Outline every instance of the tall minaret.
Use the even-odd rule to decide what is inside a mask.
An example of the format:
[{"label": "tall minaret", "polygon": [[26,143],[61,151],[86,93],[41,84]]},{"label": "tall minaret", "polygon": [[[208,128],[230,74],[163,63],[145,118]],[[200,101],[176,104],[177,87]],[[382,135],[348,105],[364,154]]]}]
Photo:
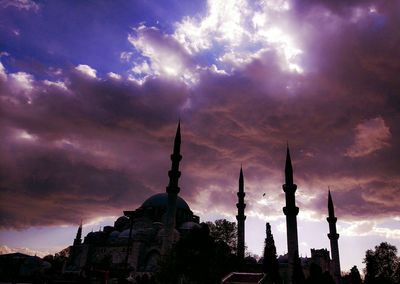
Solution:
[{"label": "tall minaret", "polygon": [[80,225],[77,231],[76,238],[74,240],[73,245],[80,245],[82,242],[82,238],[81,240],[82,234],[82,220],[80,224]]},{"label": "tall minaret", "polygon": [[336,223],[337,219],[335,216],[333,203],[330,191],[329,189],[328,194],[328,216],[327,220],[329,224],[329,232],[328,237],[330,240],[331,251],[332,263],[332,273],[336,284],[341,284],[341,274],[340,265],[339,252],[338,243],[339,235],[336,230]]},{"label": "tall minaret", "polygon": [[297,188],[297,185],[293,183],[293,170],[290,157],[289,146],[287,146],[287,152],[285,168],[285,184],[283,185],[283,189],[285,193],[286,205],[283,209],[284,214],[286,215],[287,235],[288,262],[288,283],[291,284],[293,280],[293,275],[295,262],[298,257],[298,240],[297,225],[297,221],[296,217],[300,209],[295,205],[295,192]]},{"label": "tall minaret", "polygon": [[239,190],[237,194],[238,198],[238,202],[236,205],[238,209],[238,215],[236,216],[238,229],[237,232],[237,256],[242,260],[244,259],[245,251],[245,221],[246,217],[244,214],[244,210],[246,206],[244,202],[245,193],[244,190],[244,181],[242,168],[242,166],[240,170],[239,181]]},{"label": "tall minaret", "polygon": [[176,206],[177,196],[180,191],[180,189],[178,185],[178,181],[182,173],[179,170],[179,164],[182,158],[180,151],[181,140],[180,127],[180,121],[178,125],[174,142],[174,146],[173,151],[171,158],[172,164],[171,169],[168,173],[169,179],[169,183],[166,189],[168,196],[168,202],[166,216],[164,223],[164,236],[162,246],[162,252],[163,254],[167,253],[170,249],[173,243],[174,234],[176,219]]}]

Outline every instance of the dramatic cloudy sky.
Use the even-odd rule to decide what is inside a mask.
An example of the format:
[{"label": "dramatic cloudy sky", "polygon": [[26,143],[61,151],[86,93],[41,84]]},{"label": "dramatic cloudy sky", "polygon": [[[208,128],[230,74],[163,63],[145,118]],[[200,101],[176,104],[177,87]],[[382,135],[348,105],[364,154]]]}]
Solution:
[{"label": "dramatic cloudy sky", "polygon": [[136,209],[148,196],[165,190],[174,134],[179,116],[182,123],[181,195],[204,221],[219,218],[234,220],[238,174],[242,162],[245,175],[247,213],[246,242],[251,253],[262,254],[265,221],[271,222],[279,253],[286,252],[285,221],[282,211],[284,196],[282,189],[286,141],[290,144],[298,189],[297,195],[300,253],[310,255],[310,248],[329,248],[327,216],[327,189],[331,189],[338,218],[342,267],[345,271],[355,264],[362,267],[365,250],[385,240],[400,247],[400,79],[400,1],[259,0],[169,1],[128,0],[108,1],[62,1],[0,0],[0,245],[9,250],[17,248],[45,253],[57,251],[71,244],[79,221],[84,219],[84,233],[112,223],[126,209]]}]

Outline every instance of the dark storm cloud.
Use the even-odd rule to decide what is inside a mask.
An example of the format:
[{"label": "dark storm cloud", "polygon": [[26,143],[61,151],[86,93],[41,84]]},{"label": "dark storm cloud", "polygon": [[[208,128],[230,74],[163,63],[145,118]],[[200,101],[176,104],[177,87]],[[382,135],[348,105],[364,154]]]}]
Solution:
[{"label": "dark storm cloud", "polygon": [[149,189],[133,177],[122,171],[101,167],[82,161],[78,153],[37,145],[33,147],[29,145],[17,145],[12,146],[13,155],[3,158],[2,163],[1,196],[2,206],[0,213],[2,226],[8,228],[12,227],[21,228],[28,226],[67,224],[76,223],[82,218],[87,220],[102,215],[114,215],[121,214],[121,208],[132,208],[140,203],[145,197]]},{"label": "dark storm cloud", "polygon": [[[77,71],[64,70],[65,89],[33,79],[29,84],[20,73],[19,81],[8,74],[5,79],[0,75],[2,130],[1,152],[2,224],[7,227],[20,227],[36,225],[75,223],[79,220],[109,214],[121,214],[122,209],[133,209],[151,194],[163,191],[168,181],[169,157],[178,116],[182,117],[182,161],[181,196],[185,197],[193,209],[235,213],[237,180],[241,162],[244,167],[248,209],[260,213],[266,208],[257,203],[265,192],[271,214],[280,214],[283,203],[282,185],[286,142],[290,142],[296,182],[299,187],[298,201],[305,209],[326,215],[326,187],[331,186],[338,214],[348,219],[398,216],[399,166],[397,159],[400,151],[399,100],[400,83],[395,79],[400,70],[399,53],[400,38],[395,4],[383,1],[376,5],[376,12],[372,13],[359,0],[349,7],[339,3],[329,5],[327,1],[309,1],[308,9],[301,10],[301,21],[295,22],[303,50],[302,61],[305,71],[301,74],[282,71],[277,54],[270,49],[250,62],[239,67],[230,75],[222,75],[208,70],[198,71],[199,83],[190,87],[176,80],[151,77],[142,86],[128,80],[92,78]],[[164,42],[158,30],[154,39],[159,47],[171,48],[178,44],[170,39]],[[351,18],[357,7],[364,7],[363,16],[357,19]],[[324,16],[316,6],[335,11],[334,16]],[[196,59],[184,57],[191,67],[196,66]],[[308,201],[300,195],[314,197]],[[68,215],[58,208],[69,210]]]},{"label": "dark storm cloud", "polygon": [[[13,81],[11,74],[1,84],[2,138],[1,146],[2,158],[1,162],[2,174],[1,179],[2,227],[18,227],[64,223],[74,223],[81,218],[88,219],[104,214],[121,214],[122,210],[136,208],[150,193],[161,191],[160,186],[167,183],[168,153],[163,157],[164,171],[156,181],[152,181],[158,170],[152,170],[153,165],[158,162],[157,149],[152,151],[153,139],[170,146],[171,140],[152,134],[173,123],[167,137],[172,138],[179,111],[178,107],[183,103],[185,90],[179,84],[175,85],[159,79],[151,80],[140,88],[136,84],[129,82],[118,84],[112,80],[101,81],[72,71],[68,79],[68,91],[56,86],[47,86],[39,81],[33,81],[22,88],[25,82],[21,79]],[[128,172],[139,167],[135,173]],[[60,207],[65,208],[68,212],[63,212]],[[150,152],[156,156],[150,157]]]}]

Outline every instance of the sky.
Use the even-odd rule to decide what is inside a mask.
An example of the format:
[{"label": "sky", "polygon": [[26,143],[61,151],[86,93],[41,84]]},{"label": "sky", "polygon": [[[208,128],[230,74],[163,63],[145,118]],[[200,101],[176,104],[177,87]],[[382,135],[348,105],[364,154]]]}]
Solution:
[{"label": "sky", "polygon": [[246,245],[251,253],[261,255],[265,236],[265,222],[270,222],[279,254],[286,253],[286,222],[281,208],[285,205],[283,189],[286,142],[290,147],[297,192],[299,247],[301,256],[310,256],[310,248],[329,248],[327,213],[327,194],[330,187],[335,207],[342,270],[347,271],[355,264],[362,270],[365,251],[384,241],[400,247],[400,79],[400,1],[259,0],[167,1],[134,0],[62,1],[0,0],[0,244],[3,251],[25,251],[42,255],[56,252],[71,244],[81,219],[84,223],[83,234],[112,223],[123,211],[137,209],[148,196],[165,191],[175,130],[180,118],[182,134],[181,195],[203,222],[224,217],[235,222],[239,169],[243,165],[246,196]]}]

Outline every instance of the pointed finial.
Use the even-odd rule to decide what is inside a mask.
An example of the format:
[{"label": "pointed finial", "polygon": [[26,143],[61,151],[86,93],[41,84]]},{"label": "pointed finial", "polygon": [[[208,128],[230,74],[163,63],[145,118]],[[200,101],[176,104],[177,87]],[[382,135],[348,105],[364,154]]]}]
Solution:
[{"label": "pointed finial", "polygon": [[172,153],[176,154],[179,154],[180,152],[181,139],[180,126],[180,118],[179,120],[176,133],[174,143],[174,152]]},{"label": "pointed finial", "polygon": [[239,192],[242,192],[243,194],[244,190],[244,179],[242,165],[241,165],[239,177]]},{"label": "pointed finial", "polygon": [[329,217],[334,217],[334,208],[332,199],[330,189],[328,189],[328,211]]},{"label": "pointed finial", "polygon": [[289,146],[287,143],[287,151],[285,167],[285,183],[288,185],[292,185],[293,183],[293,171],[290,154]]}]

